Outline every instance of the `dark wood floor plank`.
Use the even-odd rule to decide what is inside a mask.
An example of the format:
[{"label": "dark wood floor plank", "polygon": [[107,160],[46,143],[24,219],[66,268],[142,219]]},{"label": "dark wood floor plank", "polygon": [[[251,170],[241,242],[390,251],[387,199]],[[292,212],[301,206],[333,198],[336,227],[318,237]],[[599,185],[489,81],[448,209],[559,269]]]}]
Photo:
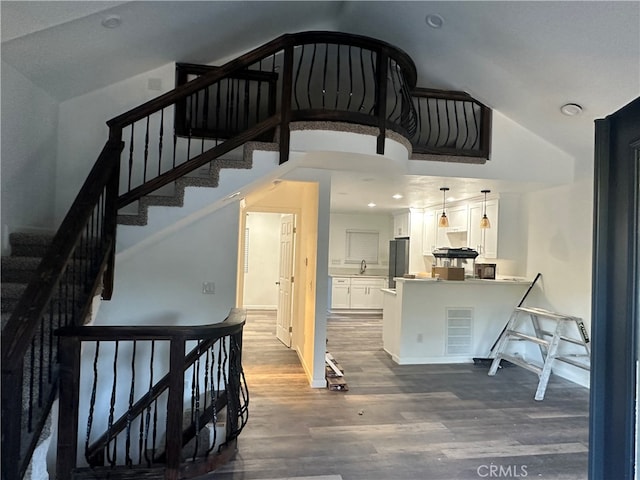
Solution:
[{"label": "dark wood floor plank", "polygon": [[234,460],[218,471],[204,478],[222,480],[474,480],[488,478],[489,468],[503,468],[503,478],[542,478],[556,480],[584,480],[587,476],[588,423],[588,390],[552,375],[544,401],[533,401],[538,377],[518,367],[502,368],[494,378],[487,375],[489,369],[470,364],[397,366],[382,349],[380,316],[341,315],[328,318],[328,349],[344,369],[349,391],[341,392],[310,388],[295,352],[284,347],[275,337],[275,313],[250,310],[245,328],[243,361],[251,398],[249,422],[239,439],[239,450]]}]

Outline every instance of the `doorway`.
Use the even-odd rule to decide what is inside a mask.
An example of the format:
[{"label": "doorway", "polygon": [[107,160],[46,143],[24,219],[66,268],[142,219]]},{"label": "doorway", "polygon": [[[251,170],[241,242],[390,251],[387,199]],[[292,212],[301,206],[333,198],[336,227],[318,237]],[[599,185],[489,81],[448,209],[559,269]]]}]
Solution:
[{"label": "doorway", "polygon": [[295,230],[296,214],[290,213],[250,211],[246,213],[244,240],[243,302],[244,309],[276,311],[276,321],[274,327],[275,335],[287,348],[291,348],[293,331],[292,316],[294,303],[295,251]]}]

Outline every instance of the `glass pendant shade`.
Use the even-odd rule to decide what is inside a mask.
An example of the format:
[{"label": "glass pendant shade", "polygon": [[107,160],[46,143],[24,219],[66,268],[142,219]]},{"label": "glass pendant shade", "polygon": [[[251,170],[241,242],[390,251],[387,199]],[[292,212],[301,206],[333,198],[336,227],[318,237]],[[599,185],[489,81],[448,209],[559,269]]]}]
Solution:
[{"label": "glass pendant shade", "polygon": [[443,187],[439,189],[444,192],[443,193],[443,210],[438,222],[438,227],[447,227],[449,226],[449,222],[445,212],[446,194],[446,192],[450,189],[447,187]]},{"label": "glass pendant shade", "polygon": [[486,199],[487,193],[490,193],[490,190],[483,190],[480,192],[484,194],[483,213],[483,215],[480,221],[480,228],[483,229],[491,228],[490,220],[488,218],[486,214]]}]

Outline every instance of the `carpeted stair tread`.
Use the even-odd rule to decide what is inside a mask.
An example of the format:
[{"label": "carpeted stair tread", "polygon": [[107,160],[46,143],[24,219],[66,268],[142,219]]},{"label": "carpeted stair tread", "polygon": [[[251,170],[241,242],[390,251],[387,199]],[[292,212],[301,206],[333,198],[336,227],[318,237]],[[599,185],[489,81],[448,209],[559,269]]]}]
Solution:
[{"label": "carpeted stair tread", "polygon": [[1,274],[2,282],[27,283],[31,281],[37,268],[42,260],[41,257],[13,256],[3,256],[1,259]]}]

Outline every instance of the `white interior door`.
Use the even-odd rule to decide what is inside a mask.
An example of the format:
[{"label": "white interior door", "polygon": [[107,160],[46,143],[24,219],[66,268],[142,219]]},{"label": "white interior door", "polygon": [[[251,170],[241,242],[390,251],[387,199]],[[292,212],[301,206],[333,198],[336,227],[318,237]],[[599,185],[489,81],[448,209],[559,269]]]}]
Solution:
[{"label": "white interior door", "polygon": [[279,340],[288,347],[291,348],[293,298],[294,280],[293,273],[294,257],[295,217],[293,214],[282,215],[280,229],[280,251],[279,266],[278,297],[277,318],[276,335]]}]

